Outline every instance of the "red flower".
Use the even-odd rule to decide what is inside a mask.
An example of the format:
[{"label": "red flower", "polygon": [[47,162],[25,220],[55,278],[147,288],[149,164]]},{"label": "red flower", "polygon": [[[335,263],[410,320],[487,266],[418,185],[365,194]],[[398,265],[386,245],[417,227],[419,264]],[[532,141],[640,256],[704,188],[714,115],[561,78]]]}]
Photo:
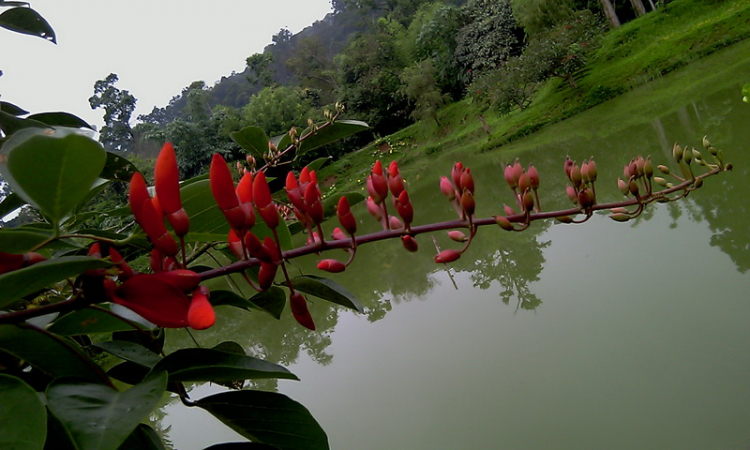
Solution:
[{"label": "red flower", "polygon": [[179,173],[174,149],[171,143],[167,142],[164,145],[157,159],[154,172],[156,193],[159,198],[160,205],[170,224],[178,236],[183,236],[187,234],[189,226],[189,219],[181,204],[179,184]]}]

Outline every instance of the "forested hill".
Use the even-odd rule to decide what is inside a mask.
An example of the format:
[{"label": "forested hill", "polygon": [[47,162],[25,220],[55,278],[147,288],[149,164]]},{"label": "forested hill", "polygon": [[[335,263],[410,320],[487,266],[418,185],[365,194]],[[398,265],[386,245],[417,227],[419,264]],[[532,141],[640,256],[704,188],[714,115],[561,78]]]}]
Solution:
[{"label": "forested hill", "polygon": [[[91,103],[107,111],[100,139],[109,150],[142,152],[167,140],[174,142],[185,177],[201,172],[214,150],[229,154],[239,149],[228,134],[250,125],[262,128],[270,137],[285,133],[293,126],[306,125],[308,118],[322,120],[322,111],[339,102],[345,105],[348,116],[370,123],[373,132],[359,140],[388,135],[418,120],[439,124],[438,111],[447,104],[468,98],[477,106],[503,114],[528,107],[540,87],[557,78],[557,89],[570,90],[578,97],[617,95],[598,86],[584,87],[577,84],[602,36],[609,30],[643,15],[667,13],[673,7],[693,7],[723,1],[692,2],[688,0],[633,0],[625,1],[595,0],[332,0],[332,13],[294,36],[283,28],[261,54],[248,55],[244,71],[226,76],[212,86],[196,80],[166,105],[138,118],[140,122],[131,129],[129,112],[135,100],[116,87],[117,75],[100,82]],[[362,141],[336,149],[325,149],[329,157],[355,147]]]}]

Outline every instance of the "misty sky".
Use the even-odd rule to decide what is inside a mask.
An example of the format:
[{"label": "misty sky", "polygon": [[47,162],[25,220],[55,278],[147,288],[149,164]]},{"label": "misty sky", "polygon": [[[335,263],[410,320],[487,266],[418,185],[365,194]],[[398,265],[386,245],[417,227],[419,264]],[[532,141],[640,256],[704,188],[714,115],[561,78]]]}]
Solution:
[{"label": "misty sky", "polygon": [[242,71],[247,57],[262,50],[283,26],[295,33],[330,13],[330,0],[222,0],[206,1],[184,0],[142,0],[120,1],[92,0],[30,0],[31,6],[51,24],[57,36],[57,46],[40,38],[18,34],[0,28],[0,69],[5,73],[0,79],[0,98],[32,112],[55,111],[70,112],[98,126],[102,125],[102,110],[92,111],[88,103],[95,81],[105,78],[110,72],[119,75],[118,87],[130,91],[138,100],[136,112],[133,117],[150,112],[154,106],[165,106],[170,99],[193,81],[203,80],[210,86],[223,76]]}]

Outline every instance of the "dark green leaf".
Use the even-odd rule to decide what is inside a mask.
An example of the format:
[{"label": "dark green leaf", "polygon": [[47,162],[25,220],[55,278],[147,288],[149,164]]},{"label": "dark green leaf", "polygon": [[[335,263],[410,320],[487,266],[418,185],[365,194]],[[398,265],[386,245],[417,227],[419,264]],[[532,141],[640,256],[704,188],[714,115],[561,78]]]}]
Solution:
[{"label": "dark green leaf", "polygon": [[234,442],[230,443],[215,444],[203,450],[279,450],[279,448],[275,446],[260,443],[244,442]]},{"label": "dark green leaf", "polygon": [[170,382],[201,381],[210,381],[219,382],[252,379],[261,379],[276,378],[297,380],[297,377],[282,366],[263,360],[252,357],[211,349],[191,348],[178,350],[164,357],[152,370],[157,371],[164,370],[168,372]]},{"label": "dark green leaf", "polygon": [[238,343],[234,341],[224,341],[214,346],[212,349],[218,351],[222,351],[227,353],[231,353],[241,355],[246,355],[244,348]]},{"label": "dark green leaf", "polygon": [[352,294],[341,285],[329,279],[308,275],[292,278],[291,282],[295,289],[305,293],[313,295],[324,300],[363,312],[364,310],[360,301]]},{"label": "dark green leaf", "polygon": [[78,450],[73,443],[71,438],[68,432],[59,420],[52,414],[47,414],[47,439],[45,445],[44,450]]},{"label": "dark green leaf", "polygon": [[48,112],[44,113],[39,113],[28,116],[27,118],[38,121],[50,126],[57,126],[77,128],[88,128],[93,130],[93,127],[82,119],[72,114],[64,112]]},{"label": "dark green leaf", "polygon": [[0,229],[0,248],[3,252],[10,253],[25,253],[31,251],[31,249],[48,239],[51,235],[51,233],[45,233],[20,229],[2,228],[4,229]]},{"label": "dark green leaf", "polygon": [[99,176],[104,179],[128,182],[130,181],[134,173],[138,171],[134,164],[125,158],[112,152],[107,152],[106,156],[107,156],[104,168]]},{"label": "dark green leaf", "polygon": [[27,204],[27,203],[16,194],[15,193],[11,193],[4,198],[0,204],[0,218],[4,217],[19,208]]},{"label": "dark green leaf", "polygon": [[0,325],[0,349],[25,361],[32,366],[54,377],[77,377],[95,381],[100,381],[107,378],[102,370],[81,351],[73,342],[55,335],[47,331],[33,327],[9,325]]},{"label": "dark green leaf", "polygon": [[9,114],[16,116],[28,114],[29,112],[13,104],[8,102],[0,101],[0,110]]},{"label": "dark green leaf", "polygon": [[369,126],[364,122],[352,120],[338,120],[332,124],[324,127],[311,135],[309,129],[304,131],[301,135],[302,140],[299,147],[299,153],[300,155],[353,134],[369,129]]},{"label": "dark green leaf", "polygon": [[268,152],[269,149],[268,144],[269,140],[265,132],[261,128],[254,126],[248,126],[238,131],[230,133],[230,138],[243,148],[249,151],[257,158],[262,159],[264,154]]},{"label": "dark green leaf", "polygon": [[2,427],[2,433],[0,433],[0,448],[7,449],[22,449],[27,450],[43,449],[46,438],[46,410],[34,389],[20,379],[9,375],[0,374],[0,423]]},{"label": "dark green leaf", "polygon": [[333,158],[330,157],[322,157],[313,161],[305,166],[311,171],[316,171],[318,170],[329,161]]},{"label": "dark green leaf", "polygon": [[181,187],[180,191],[182,200],[182,204],[190,219],[190,231],[187,237],[188,240],[209,242],[220,241],[226,241],[229,230],[229,226],[223,214],[216,204],[211,191],[209,180],[204,179]]},{"label": "dark green leaf", "polygon": [[16,32],[40,37],[51,42],[56,43],[55,33],[47,21],[33,9],[25,7],[18,7],[6,11],[0,15],[0,26]]},{"label": "dark green leaf", "polygon": [[106,160],[106,153],[99,143],[87,137],[81,135],[77,129],[64,128],[53,129],[24,129],[11,136],[2,148],[3,158],[0,162],[0,173],[14,192],[36,207],[56,224],[75,207],[85,199],[101,172]]},{"label": "dark green leaf", "polygon": [[273,445],[282,450],[329,450],[328,440],[324,431],[306,408],[297,402],[281,394],[270,392],[244,390],[221,393],[198,400],[195,405],[203,408],[243,436],[255,442]]},{"label": "dark green leaf", "polygon": [[118,450],[165,450],[164,445],[158,433],[149,426],[145,424],[141,423],[136,428],[119,448]]},{"label": "dark green leaf", "polygon": [[116,365],[107,371],[107,375],[114,379],[127,384],[134,385],[142,382],[146,377],[150,371],[149,368],[146,368],[141,365],[129,361],[125,361]]},{"label": "dark green leaf", "polygon": [[48,129],[49,127],[44,123],[32,120],[20,118],[4,111],[0,111],[0,129],[8,136],[20,130],[27,128],[43,128]]},{"label": "dark green leaf", "polygon": [[0,308],[4,307],[27,295],[35,292],[57,282],[73,277],[87,270],[109,267],[109,263],[100,259],[83,256],[69,256],[65,257],[55,258],[18,270],[0,275]]},{"label": "dark green leaf", "polygon": [[147,368],[152,368],[163,358],[145,347],[131,341],[114,340],[116,341],[107,341],[94,344],[94,346],[103,350],[124,360],[135,363]]},{"label": "dark green leaf", "polygon": [[59,335],[70,336],[86,334],[109,333],[117,331],[124,331],[136,329],[134,326],[112,314],[97,308],[85,308],[65,315],[55,321],[48,329],[51,332]]},{"label": "dark green leaf", "polygon": [[265,311],[277,319],[279,319],[286,303],[286,295],[283,289],[274,286],[263,292],[259,293],[248,299],[245,298],[233,292],[225,290],[211,291],[211,302],[214,306],[225,305],[233,306],[244,309],[253,309]]},{"label": "dark green leaf", "polygon": [[51,411],[67,429],[80,450],[116,450],[160,401],[166,388],[167,378],[166,373],[159,373],[124,392],[119,392],[105,385],[61,379],[53,381],[47,389],[48,406]]}]

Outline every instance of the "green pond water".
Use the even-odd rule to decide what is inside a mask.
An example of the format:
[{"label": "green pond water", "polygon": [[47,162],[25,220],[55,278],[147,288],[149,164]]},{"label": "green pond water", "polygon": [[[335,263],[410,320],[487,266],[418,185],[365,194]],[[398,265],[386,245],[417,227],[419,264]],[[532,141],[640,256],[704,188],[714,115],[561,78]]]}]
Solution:
[{"label": "green pond water", "polygon": [[[435,247],[429,236],[419,236],[421,252],[410,255],[394,242],[361,247],[353,268],[333,277],[361,299],[368,311],[362,315],[315,300],[311,310],[320,331],[309,333],[287,317],[278,322],[264,315],[222,309],[216,328],[195,335],[206,347],[229,338],[242,344],[250,353],[285,365],[302,380],[259,383],[258,388],[276,389],[307,406],[327,432],[332,449],[469,449],[556,450],[617,449],[747,450],[750,443],[750,104],[741,103],[741,85],[750,81],[750,43],[743,43],[516,143],[493,152],[459,155],[438,155],[408,182],[418,224],[454,218],[452,210],[439,191],[437,181],[458,158],[473,169],[479,215],[498,214],[512,199],[503,181],[500,162],[516,158],[536,164],[542,178],[541,201],[545,209],[568,208],[562,164],[566,154],[579,161],[594,155],[599,168],[598,201],[620,200],[615,181],[625,164],[636,154],[649,155],[658,163],[669,163],[673,142],[699,147],[704,133],[734,163],[735,171],[706,181],[705,186],[681,202],[653,207],[640,219],[623,224],[597,214],[587,224],[575,226],[540,221],[522,234],[484,228],[467,253],[447,269],[432,262]],[[203,411],[188,409],[173,401],[161,409],[160,427],[177,450],[203,449],[213,443],[243,440]],[[222,388],[198,385],[190,394],[196,399]],[[324,275],[314,269],[314,258],[300,263],[306,273]],[[434,237],[443,249],[452,246],[442,232]],[[360,211],[360,220],[374,230],[371,217]]]}]

